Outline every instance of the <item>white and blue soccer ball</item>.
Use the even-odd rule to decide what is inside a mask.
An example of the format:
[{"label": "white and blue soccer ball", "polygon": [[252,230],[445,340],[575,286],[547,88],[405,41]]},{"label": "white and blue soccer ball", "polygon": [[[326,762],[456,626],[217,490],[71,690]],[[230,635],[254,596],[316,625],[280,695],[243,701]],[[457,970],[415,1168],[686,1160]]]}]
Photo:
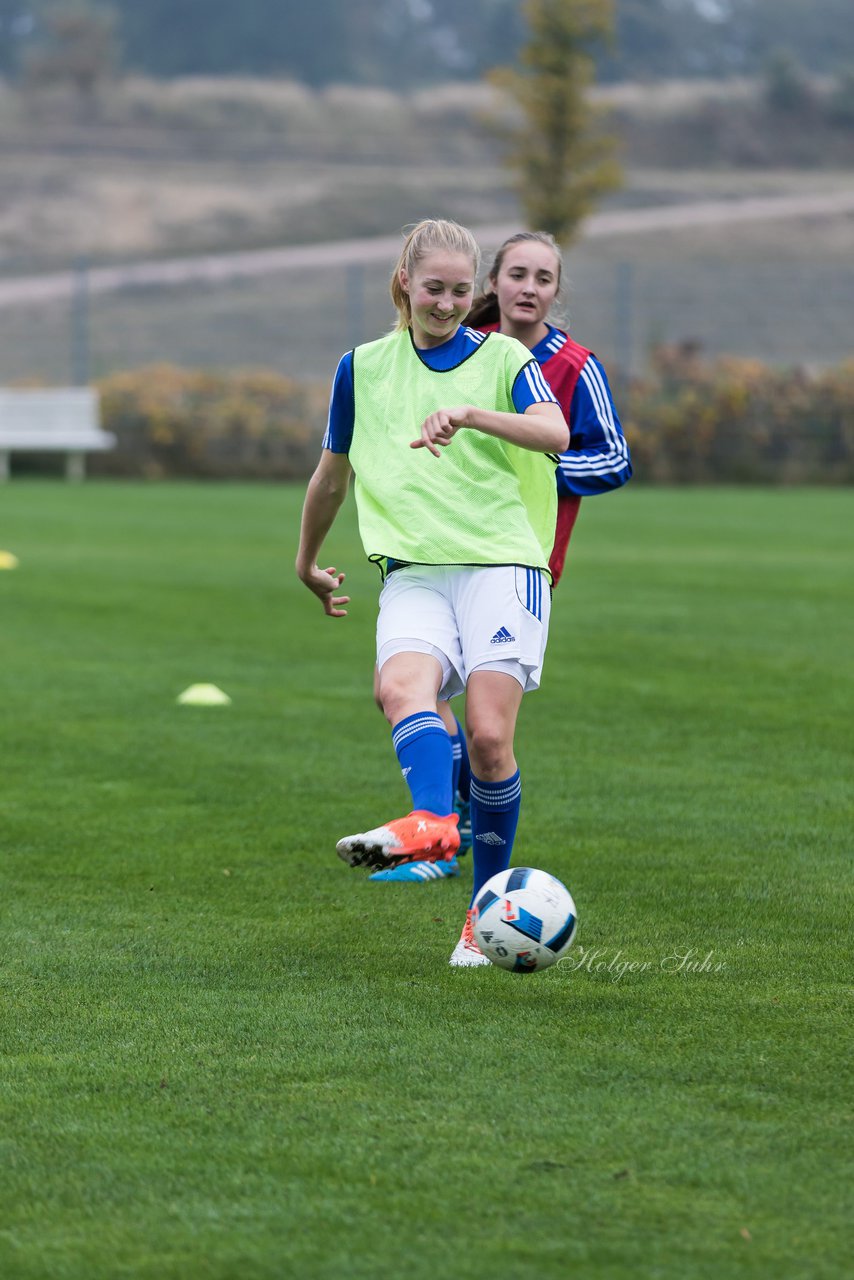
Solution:
[{"label": "white and blue soccer ball", "polygon": [[494,876],[482,887],[475,901],[472,924],[474,936],[479,947],[494,965],[516,972],[533,972],[550,967],[566,953],[574,940],[577,924],[577,914],[573,898],[562,882],[543,870],[521,867],[513,867]]}]

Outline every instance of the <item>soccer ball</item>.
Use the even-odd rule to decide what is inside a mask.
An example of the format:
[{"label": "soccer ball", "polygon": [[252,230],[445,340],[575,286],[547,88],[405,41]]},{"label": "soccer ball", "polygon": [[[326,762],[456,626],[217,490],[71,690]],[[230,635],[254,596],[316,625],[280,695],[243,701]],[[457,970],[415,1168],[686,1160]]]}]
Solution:
[{"label": "soccer ball", "polygon": [[515,972],[532,972],[550,967],[566,953],[574,939],[578,916],[572,896],[561,882],[545,871],[531,868],[513,867],[494,876],[482,887],[474,904],[472,928],[478,946],[493,964]]}]

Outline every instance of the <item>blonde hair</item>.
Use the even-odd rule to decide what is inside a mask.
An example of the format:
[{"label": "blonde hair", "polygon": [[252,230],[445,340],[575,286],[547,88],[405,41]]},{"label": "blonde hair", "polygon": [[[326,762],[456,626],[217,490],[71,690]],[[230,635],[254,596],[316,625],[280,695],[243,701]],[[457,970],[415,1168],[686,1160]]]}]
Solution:
[{"label": "blonde hair", "polygon": [[[554,253],[557,265],[557,282],[559,295],[562,280],[563,260],[561,248],[550,233],[536,231],[532,232],[524,231],[512,235],[503,242],[496,254],[487,278],[492,285],[496,282],[507,250],[516,244],[533,242],[545,245]],[[500,323],[500,312],[496,290],[492,287],[484,290],[474,299],[471,310],[466,318],[466,323],[475,327],[479,325]]]},{"label": "blonde hair", "polygon": [[465,228],[454,221],[427,219],[420,222],[408,233],[390,281],[391,297],[398,314],[395,331],[407,330],[411,322],[411,308],[409,296],[404,290],[400,281],[401,269],[411,278],[416,267],[429,253],[439,250],[463,254],[471,259],[473,266],[473,276],[477,276],[480,264],[480,250],[472,234]]}]

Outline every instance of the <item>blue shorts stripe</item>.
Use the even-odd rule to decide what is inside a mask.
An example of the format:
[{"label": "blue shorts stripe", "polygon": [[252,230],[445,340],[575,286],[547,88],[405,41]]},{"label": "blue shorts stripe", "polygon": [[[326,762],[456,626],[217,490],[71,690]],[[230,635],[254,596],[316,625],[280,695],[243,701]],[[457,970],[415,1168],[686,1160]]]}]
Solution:
[{"label": "blue shorts stripe", "polygon": [[526,567],[524,571],[526,579],[526,592],[525,607],[538,621],[542,621],[542,589],[543,579],[542,572],[537,569],[531,569]]}]

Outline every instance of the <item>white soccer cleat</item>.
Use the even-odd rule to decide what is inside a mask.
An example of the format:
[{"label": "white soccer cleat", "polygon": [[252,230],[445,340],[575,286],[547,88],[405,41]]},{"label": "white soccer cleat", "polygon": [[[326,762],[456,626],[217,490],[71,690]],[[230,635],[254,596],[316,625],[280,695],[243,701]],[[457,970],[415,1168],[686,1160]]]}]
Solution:
[{"label": "white soccer cleat", "polygon": [[482,953],[475,940],[472,927],[473,917],[473,909],[468,909],[466,915],[466,919],[461,936],[449,960],[449,965],[453,967],[471,967],[488,965],[492,962]]}]

